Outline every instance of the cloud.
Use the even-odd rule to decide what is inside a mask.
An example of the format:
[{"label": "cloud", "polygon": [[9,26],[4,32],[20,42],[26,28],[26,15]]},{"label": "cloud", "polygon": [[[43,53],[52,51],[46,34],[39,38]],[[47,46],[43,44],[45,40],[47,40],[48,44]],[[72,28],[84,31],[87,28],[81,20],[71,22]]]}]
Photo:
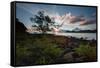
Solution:
[{"label": "cloud", "polygon": [[[55,22],[57,22],[59,24],[65,23],[70,24],[76,24],[77,23],[82,26],[83,25],[95,24],[96,23],[96,19],[95,18],[87,19],[86,19],[84,15],[80,15],[78,16],[72,15],[70,12],[63,15],[58,14],[60,13],[54,13],[52,14],[48,13],[48,14],[51,18],[55,20]],[[95,13],[91,15],[91,16],[95,16]]]},{"label": "cloud", "polygon": [[71,22],[69,23],[74,23],[78,22],[83,21],[85,20],[83,16],[82,17],[78,16],[70,16],[69,21]]},{"label": "cloud", "polygon": [[92,17],[96,17],[96,13],[94,13],[90,16]]},{"label": "cloud", "polygon": [[[63,22],[72,24],[82,21],[84,21],[85,20],[84,15],[81,15],[77,16],[73,15],[69,12],[70,13],[67,13],[61,16],[56,16],[60,19],[58,20],[62,20]],[[68,22],[68,21],[69,21],[70,22]]]},{"label": "cloud", "polygon": [[96,19],[92,19],[88,20],[85,20],[80,22],[80,25],[84,25],[95,24],[96,23]]},{"label": "cloud", "polygon": [[[82,15],[77,16],[73,15],[69,14],[70,15],[66,14],[65,18],[66,16],[66,20],[69,20],[69,24],[74,24],[79,22],[79,25],[84,25],[95,24],[96,23],[96,19],[94,18],[92,18],[88,19],[84,17],[86,16]],[[96,16],[95,12],[94,14],[91,15]]]}]

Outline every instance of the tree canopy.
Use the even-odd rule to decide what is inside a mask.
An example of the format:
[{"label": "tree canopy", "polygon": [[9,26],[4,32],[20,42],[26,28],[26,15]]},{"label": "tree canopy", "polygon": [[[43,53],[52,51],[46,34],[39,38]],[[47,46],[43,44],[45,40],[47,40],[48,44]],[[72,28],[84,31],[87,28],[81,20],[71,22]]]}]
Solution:
[{"label": "tree canopy", "polygon": [[34,28],[34,26],[37,27],[38,30],[43,32],[44,34],[45,32],[50,30],[50,26],[52,26],[55,22],[51,19],[49,15],[46,15],[44,11],[40,11],[36,14],[38,15],[34,15],[36,16],[30,18],[31,22],[35,23],[37,25],[33,25]]}]

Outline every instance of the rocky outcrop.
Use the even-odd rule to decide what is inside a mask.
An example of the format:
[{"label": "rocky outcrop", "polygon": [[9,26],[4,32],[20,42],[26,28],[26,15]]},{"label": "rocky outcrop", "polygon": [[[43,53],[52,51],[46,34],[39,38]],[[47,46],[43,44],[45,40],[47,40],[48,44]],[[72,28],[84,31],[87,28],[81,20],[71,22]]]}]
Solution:
[{"label": "rocky outcrop", "polygon": [[27,29],[23,23],[21,22],[16,18],[16,22],[15,26],[16,32],[25,33]]}]

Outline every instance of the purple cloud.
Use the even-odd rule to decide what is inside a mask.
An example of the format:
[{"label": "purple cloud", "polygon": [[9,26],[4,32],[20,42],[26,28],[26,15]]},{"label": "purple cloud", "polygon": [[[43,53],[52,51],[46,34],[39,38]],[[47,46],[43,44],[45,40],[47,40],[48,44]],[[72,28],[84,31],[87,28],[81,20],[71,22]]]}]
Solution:
[{"label": "purple cloud", "polygon": [[88,20],[85,20],[80,22],[80,25],[84,25],[95,24],[96,23],[96,19],[92,19]]},{"label": "purple cloud", "polygon": [[68,19],[70,19],[70,23],[74,23],[78,22],[83,21],[85,20],[83,16],[79,17],[81,16],[72,16]]}]

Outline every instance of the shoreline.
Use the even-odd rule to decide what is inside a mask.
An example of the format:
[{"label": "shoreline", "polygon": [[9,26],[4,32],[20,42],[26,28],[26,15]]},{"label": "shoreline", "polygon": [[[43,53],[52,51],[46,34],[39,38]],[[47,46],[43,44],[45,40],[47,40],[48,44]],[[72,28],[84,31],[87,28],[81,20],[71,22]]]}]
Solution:
[{"label": "shoreline", "polygon": [[[45,34],[49,35],[60,36],[68,37],[73,37],[78,39],[91,40],[97,40],[97,37],[93,38],[87,37],[83,37],[81,36],[77,37],[77,35],[79,33],[74,33],[72,34],[76,34],[76,37],[75,35],[71,36],[71,34],[69,33],[54,33],[56,34],[49,32]],[[42,33],[37,33],[39,32],[35,33],[36,32],[32,33],[28,33],[32,35],[37,35],[35,34],[40,35],[38,34],[42,35]],[[84,34],[88,34],[86,33],[84,33]],[[91,34],[93,33],[88,33],[90,34]],[[70,35],[66,35],[69,34],[70,34]],[[80,32],[79,34],[81,34]],[[83,33],[82,33],[82,34],[83,34]]]}]

